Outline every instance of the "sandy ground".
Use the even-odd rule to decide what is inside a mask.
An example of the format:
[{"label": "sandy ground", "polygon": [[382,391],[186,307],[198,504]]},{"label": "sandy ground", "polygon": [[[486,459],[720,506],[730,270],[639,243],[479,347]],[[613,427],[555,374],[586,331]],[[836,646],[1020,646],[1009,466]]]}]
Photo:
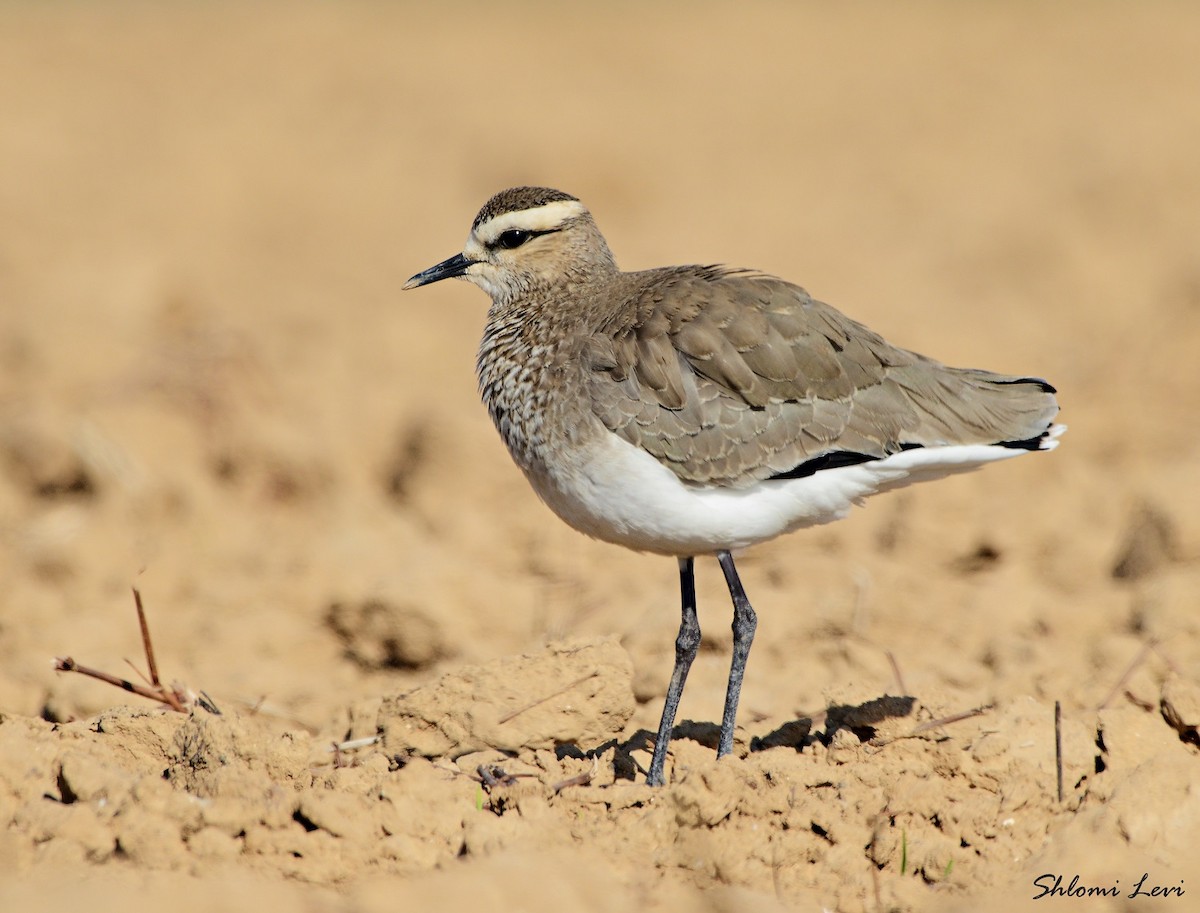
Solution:
[{"label": "sandy ground", "polygon": [[[617,910],[1193,910],[1200,893],[1200,638],[1200,154],[1200,8],[1186,4],[604,5],[570,16],[551,4],[130,5],[9,3],[0,8],[0,855],[2,909]],[[560,186],[587,201],[625,268],[716,260],[782,274],[902,344],[954,363],[1044,375],[1058,386],[1069,431],[1059,451],[878,499],[846,521],[748,551],[739,565],[761,620],[744,694],[737,756],[716,764],[712,748],[728,664],[730,609],[714,563],[699,565],[704,648],[688,684],[666,789],[633,780],[661,705],[679,616],[673,563],[590,541],[566,529],[530,493],[476,402],[472,364],[487,299],[464,283],[399,294],[407,276],[457,251],[478,205],[494,191],[520,182]],[[81,676],[53,672],[55,655],[134,678],[124,658],[144,666],[130,587],[143,592],[164,677],[206,694],[221,712],[176,713]],[[1064,797],[1056,797],[1053,703],[1061,701]],[[332,754],[332,742],[380,734],[373,747]],[[1091,886],[1122,895],[1063,897]]]}]

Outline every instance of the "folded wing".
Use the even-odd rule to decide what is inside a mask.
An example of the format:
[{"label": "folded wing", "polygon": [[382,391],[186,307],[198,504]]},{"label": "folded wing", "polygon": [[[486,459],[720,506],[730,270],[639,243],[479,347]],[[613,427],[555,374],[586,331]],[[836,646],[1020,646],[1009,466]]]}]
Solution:
[{"label": "folded wing", "polygon": [[609,430],[653,455],[681,479],[699,485],[742,487],[774,477],[792,478],[843,465],[877,459],[908,448],[990,443],[1036,450],[1058,411],[1051,386],[1042,380],[947,366],[890,344],[874,332],[811,297],[803,289],[776,278],[715,267],[679,267],[625,275],[629,293],[623,309],[588,342],[589,390],[594,412]]}]

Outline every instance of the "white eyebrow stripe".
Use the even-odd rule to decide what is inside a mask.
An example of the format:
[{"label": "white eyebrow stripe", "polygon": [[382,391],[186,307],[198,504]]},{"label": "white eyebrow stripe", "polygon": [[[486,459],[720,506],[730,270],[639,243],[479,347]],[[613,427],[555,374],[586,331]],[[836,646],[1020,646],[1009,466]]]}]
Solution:
[{"label": "white eyebrow stripe", "polygon": [[493,243],[505,230],[520,229],[531,231],[547,231],[557,229],[567,220],[581,215],[587,211],[581,202],[574,200],[564,200],[551,202],[534,208],[500,214],[477,227],[474,232],[477,238],[485,245]]}]

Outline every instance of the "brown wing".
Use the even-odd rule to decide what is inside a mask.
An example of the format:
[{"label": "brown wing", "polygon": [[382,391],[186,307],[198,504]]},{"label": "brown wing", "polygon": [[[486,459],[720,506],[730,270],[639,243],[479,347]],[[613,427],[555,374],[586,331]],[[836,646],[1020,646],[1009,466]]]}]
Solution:
[{"label": "brown wing", "polygon": [[628,296],[615,318],[593,338],[588,352],[593,412],[615,434],[652,454],[681,478],[694,483],[742,487],[767,478],[794,473],[810,461],[843,454],[875,459],[909,446],[1027,441],[1044,432],[1057,410],[1049,385],[1037,380],[948,367],[887,343],[882,337],[809,296],[803,289],[772,277],[708,267],[681,267],[624,275]]}]

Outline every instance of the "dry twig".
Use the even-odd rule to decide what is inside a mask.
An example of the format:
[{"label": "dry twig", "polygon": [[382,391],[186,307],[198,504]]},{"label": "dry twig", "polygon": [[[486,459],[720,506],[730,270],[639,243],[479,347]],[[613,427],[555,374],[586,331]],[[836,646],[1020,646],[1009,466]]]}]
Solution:
[{"label": "dry twig", "polygon": [[972,709],[937,719],[927,721],[916,726],[907,733],[884,739],[872,739],[870,744],[877,747],[889,744],[898,740],[917,737],[931,730],[944,726],[982,715],[991,709],[990,705]]},{"label": "dry twig", "polygon": [[591,769],[580,774],[561,781],[553,785],[552,789],[555,795],[560,793],[563,789],[574,786],[588,785],[595,776],[598,771],[598,760],[593,758]]},{"label": "dry twig", "polygon": [[889,650],[883,651],[892,669],[895,680],[901,695],[905,695],[909,694],[899,665],[893,653]]},{"label": "dry twig", "polygon": [[504,724],[512,720],[517,716],[530,710],[548,701],[597,676],[600,672],[594,671],[581,677],[558,690],[510,713],[498,720],[498,724]]},{"label": "dry twig", "polygon": [[1062,735],[1061,723],[1062,721],[1061,702],[1056,699],[1054,716],[1057,788],[1057,797],[1060,805],[1063,801],[1064,792],[1063,785]]},{"label": "dry twig", "polygon": [[536,775],[528,773],[509,774],[497,765],[479,765],[476,769],[477,777],[471,777],[481,783],[488,792],[498,786],[509,787],[515,785],[519,778],[531,778]]},{"label": "dry twig", "polygon": [[[178,712],[186,712],[187,705],[191,702],[190,696],[177,686],[171,687],[164,686],[159,677],[149,629],[139,589],[132,588],[149,673],[149,677],[142,676],[148,684],[142,685],[78,663],[71,657],[55,657],[55,671],[74,672],[108,683],[128,692],[159,702]],[[208,703],[215,711],[215,706]]]},{"label": "dry twig", "polygon": [[1115,696],[1123,690],[1126,684],[1138,667],[1144,662],[1151,651],[1156,649],[1154,640],[1148,640],[1128,666],[1106,696],[1099,704],[1096,709],[1101,710],[1105,708]]}]

